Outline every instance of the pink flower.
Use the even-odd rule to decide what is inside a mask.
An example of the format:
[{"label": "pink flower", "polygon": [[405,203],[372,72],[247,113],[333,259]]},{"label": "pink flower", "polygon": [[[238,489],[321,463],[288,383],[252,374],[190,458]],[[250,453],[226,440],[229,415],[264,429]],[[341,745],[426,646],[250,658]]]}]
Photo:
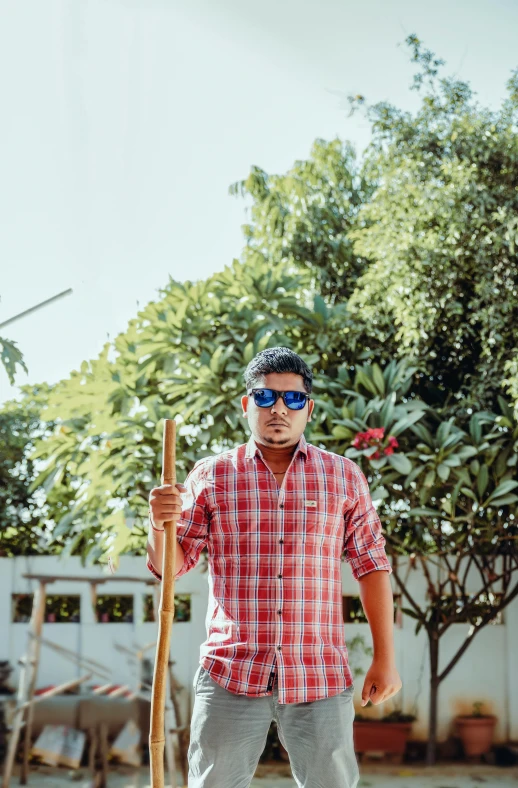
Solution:
[{"label": "pink flower", "polygon": [[368,440],[369,436],[369,432],[359,432],[355,437],[352,444],[355,448],[360,449],[364,449],[369,447],[370,441]]},{"label": "pink flower", "polygon": [[384,448],[381,446],[385,436],[385,427],[379,428],[370,428],[364,432],[358,432],[352,442],[352,446],[359,450],[365,450],[374,447],[376,450],[371,454],[369,459],[378,459],[385,455],[390,455],[394,453],[394,449],[399,446],[397,439],[393,436],[388,436],[388,445]]}]

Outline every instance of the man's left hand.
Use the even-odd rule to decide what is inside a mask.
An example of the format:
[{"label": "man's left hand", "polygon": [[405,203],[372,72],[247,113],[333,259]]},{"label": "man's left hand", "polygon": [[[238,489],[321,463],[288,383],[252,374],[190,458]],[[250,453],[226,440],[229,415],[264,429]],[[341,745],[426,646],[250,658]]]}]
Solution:
[{"label": "man's left hand", "polygon": [[362,700],[361,705],[365,706],[369,700],[375,705],[382,703],[397,693],[401,689],[402,685],[400,677],[394,664],[382,660],[378,661],[374,659],[366,675],[362,692]]}]

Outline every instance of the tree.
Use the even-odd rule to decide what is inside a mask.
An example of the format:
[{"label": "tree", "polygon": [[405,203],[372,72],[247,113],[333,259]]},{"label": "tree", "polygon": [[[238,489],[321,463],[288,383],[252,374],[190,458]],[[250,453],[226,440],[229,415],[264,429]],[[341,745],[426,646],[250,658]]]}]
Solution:
[{"label": "tree", "polygon": [[258,258],[274,266],[281,262],[289,270],[307,270],[311,276],[312,288],[329,303],[346,302],[353,292],[358,278],[365,272],[369,261],[355,253],[349,233],[355,227],[361,206],[370,199],[375,186],[364,177],[351,144],[337,139],[330,142],[318,138],[313,144],[309,159],[297,161],[285,175],[269,175],[262,169],[253,166],[248,178],[231,186],[231,195],[250,195],[253,200],[250,223],[244,226],[246,244],[242,257],[243,261],[253,264]]},{"label": "tree", "polygon": [[[474,406],[496,410],[507,363],[518,355],[516,333],[518,314],[518,194],[515,187],[518,176],[518,68],[507,82],[508,96],[499,112],[492,112],[475,104],[470,86],[452,78],[437,79],[441,62],[413,35],[406,40],[418,68],[413,87],[424,92],[422,104],[414,117],[385,102],[369,107],[366,114],[372,125],[372,141],[359,168],[348,145],[317,141],[307,162],[298,162],[285,176],[269,175],[255,168],[241,186],[254,200],[243,259],[258,252],[272,264],[280,259],[305,265],[322,287],[322,292],[339,298],[347,307],[340,348],[343,359],[385,361],[405,357],[424,371],[417,388],[423,399],[451,415]],[[361,95],[349,99],[354,112],[366,101]]]},{"label": "tree", "polygon": [[342,322],[342,306],[327,307],[322,299],[308,292],[308,275],[287,273],[282,265],[273,268],[258,258],[254,267],[237,262],[204,282],[182,284],[171,280],[157,303],[150,303],[114,342],[115,360],[108,360],[109,344],[96,361],[83,363],[81,369],[53,387],[40,418],[53,423],[55,428],[37,444],[32,457],[44,465],[32,488],[45,484],[58,499],[73,490],[73,496],[53,529],[51,538],[66,551],[97,561],[122,552],[144,552],[146,539],[149,491],[160,479],[162,424],[165,417],[177,418],[177,470],[185,475],[197,459],[243,442],[248,423],[239,415],[243,384],[240,377],[252,355],[269,344],[286,344],[303,353],[306,360],[320,370],[333,363],[333,338]]},{"label": "tree", "polygon": [[[518,596],[518,503],[516,472],[518,457],[518,425],[512,410],[502,397],[499,401],[500,414],[480,411],[470,415],[464,430],[451,418],[445,420],[417,397],[407,400],[415,370],[393,361],[382,370],[376,364],[357,369],[353,379],[344,369],[328,392],[331,434],[315,434],[312,439],[330,444],[331,450],[349,457],[360,464],[368,478],[374,500],[379,501],[378,512],[384,525],[395,581],[408,605],[403,612],[417,621],[416,634],[424,627],[428,638],[430,662],[430,696],[427,764],[435,763],[438,697],[440,685],[458,663],[478,633]],[[470,624],[464,640],[446,666],[440,667],[440,640],[455,622]],[[410,567],[420,566],[427,582],[427,596],[421,605],[409,591],[407,560],[400,566],[399,555],[410,559]]]},{"label": "tree", "polygon": [[[35,444],[43,435],[45,430],[40,420],[41,408],[50,388],[44,385],[31,387],[27,386],[23,387],[24,397],[21,402],[15,401],[6,402],[0,411],[0,556],[9,556],[48,553],[50,529],[48,519],[53,507],[53,494],[47,499],[45,488],[35,489],[33,493],[28,493],[28,488],[33,482],[37,474],[34,461],[31,457]],[[57,507],[66,505],[66,501],[60,501]]]}]

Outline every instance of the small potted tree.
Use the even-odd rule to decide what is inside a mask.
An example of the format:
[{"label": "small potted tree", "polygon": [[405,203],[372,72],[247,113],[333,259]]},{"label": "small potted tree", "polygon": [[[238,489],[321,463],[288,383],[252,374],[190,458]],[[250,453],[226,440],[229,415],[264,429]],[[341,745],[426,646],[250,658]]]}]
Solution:
[{"label": "small potted tree", "polygon": [[469,757],[480,756],[489,752],[492,744],[494,730],[497,720],[494,715],[484,714],[482,712],[483,703],[476,701],[473,705],[473,710],[471,715],[460,715],[455,718],[458,732],[464,748],[465,755]]}]

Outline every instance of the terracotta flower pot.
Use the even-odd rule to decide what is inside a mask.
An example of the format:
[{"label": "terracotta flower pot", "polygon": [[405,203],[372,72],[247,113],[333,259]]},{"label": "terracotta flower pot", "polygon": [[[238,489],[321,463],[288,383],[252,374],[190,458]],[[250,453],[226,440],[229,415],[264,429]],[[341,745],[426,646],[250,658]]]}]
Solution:
[{"label": "terracotta flower pot", "polygon": [[364,720],[360,721],[354,721],[354,735],[355,751],[358,753],[373,751],[383,751],[387,753],[403,755],[405,751],[407,742],[410,732],[412,726],[412,722],[383,722],[372,720]]},{"label": "terracotta flower pot", "polygon": [[466,756],[476,756],[484,754],[490,751],[492,743],[494,730],[497,720],[496,716],[488,715],[483,716],[460,716],[455,719],[457,726],[459,735],[462,741]]}]

